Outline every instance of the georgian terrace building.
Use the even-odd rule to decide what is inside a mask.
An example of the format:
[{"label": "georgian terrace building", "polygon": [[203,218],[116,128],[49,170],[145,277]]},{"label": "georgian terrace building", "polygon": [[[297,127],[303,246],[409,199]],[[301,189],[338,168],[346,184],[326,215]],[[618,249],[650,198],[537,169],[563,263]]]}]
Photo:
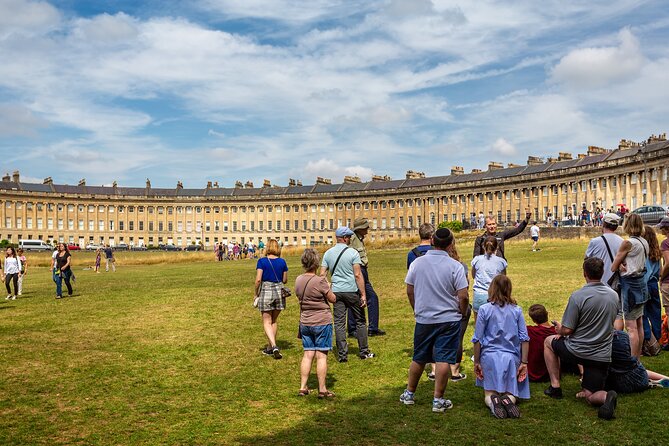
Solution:
[{"label": "georgian terrace building", "polygon": [[393,180],[388,177],[374,176],[370,182],[361,182],[358,177],[346,177],[342,184],[333,184],[329,179],[319,178],[314,185],[302,185],[300,181],[290,179],[288,187],[272,185],[268,180],[259,188],[238,181],[233,189],[210,183],[203,189],[185,189],[180,181],[174,189],[152,188],[148,179],[145,187],[90,186],[82,179],[77,186],[55,184],[49,177],[41,184],[21,182],[19,172],[4,176],[0,184],[0,238],[16,243],[21,239],[55,240],[82,245],[92,243],[127,244],[131,246],[167,244],[183,246],[198,242],[209,248],[219,241],[256,242],[274,237],[287,245],[303,246],[321,243],[333,243],[333,231],[339,225],[349,225],[358,215],[370,218],[370,238],[377,240],[415,236],[421,223],[460,220],[469,220],[471,213],[493,215],[501,224],[515,222],[529,207],[537,220],[544,220],[549,211],[559,220],[570,214],[576,215],[584,204],[588,209],[607,208],[623,203],[631,210],[644,204],[668,204],[669,143],[664,133],[637,144],[623,139],[616,150],[589,146],[587,153],[576,156],[562,152],[555,158],[529,157],[526,165],[490,163],[486,171],[475,169],[469,173],[455,165],[449,175],[429,177],[420,172],[408,171],[405,179]]}]

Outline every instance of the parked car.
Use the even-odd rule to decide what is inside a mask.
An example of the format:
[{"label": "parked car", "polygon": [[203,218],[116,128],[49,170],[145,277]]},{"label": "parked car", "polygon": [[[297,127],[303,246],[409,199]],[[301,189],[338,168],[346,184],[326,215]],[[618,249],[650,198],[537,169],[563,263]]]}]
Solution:
[{"label": "parked car", "polygon": [[147,247],[143,245],[139,245],[141,246],[134,246],[130,248],[133,251],[146,251],[147,249]]},{"label": "parked car", "polygon": [[646,224],[657,224],[663,217],[668,216],[669,218],[669,208],[661,206],[653,205],[639,207],[631,212],[640,215],[645,225]]},{"label": "parked car", "polygon": [[80,250],[81,250],[81,247],[79,245],[75,244],[67,244],[67,248],[69,251]]},{"label": "parked car", "polygon": [[53,247],[42,240],[22,239],[19,242],[19,248],[21,248],[25,251],[49,251],[53,250]]},{"label": "parked car", "polygon": [[103,246],[97,244],[91,243],[90,243],[85,246],[85,248],[86,250],[95,251]]},{"label": "parked car", "polygon": [[125,243],[120,243],[113,248],[116,250],[129,250],[129,245]]},{"label": "parked car", "polygon": [[186,251],[198,251],[202,250],[202,246],[197,244],[195,245],[190,245],[185,248]]},{"label": "parked car", "polygon": [[179,251],[182,249],[172,244],[166,244],[164,245],[159,245],[159,249],[166,251]]}]

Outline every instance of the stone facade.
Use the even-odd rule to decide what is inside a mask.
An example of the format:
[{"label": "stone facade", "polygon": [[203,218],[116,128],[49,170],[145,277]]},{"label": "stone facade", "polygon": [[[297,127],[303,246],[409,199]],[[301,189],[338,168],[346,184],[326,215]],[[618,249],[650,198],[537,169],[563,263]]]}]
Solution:
[{"label": "stone facade", "polygon": [[121,187],[115,183],[109,187],[89,186],[84,179],[76,186],[54,184],[50,177],[41,184],[21,183],[19,172],[3,177],[0,183],[0,237],[16,243],[20,239],[56,240],[82,245],[94,243],[141,245],[175,244],[182,247],[200,241],[208,248],[220,241],[255,242],[275,238],[288,245],[302,246],[333,242],[333,231],[337,226],[348,225],[359,215],[370,219],[370,238],[377,240],[415,236],[421,223],[469,219],[470,213],[493,215],[502,224],[515,222],[529,208],[537,220],[544,220],[548,211],[559,219],[570,213],[575,215],[583,205],[590,209],[600,206],[606,208],[622,203],[632,209],[645,204],[668,204],[669,145],[665,134],[651,137],[639,145],[623,139],[617,149],[609,150],[591,146],[586,154],[576,156],[563,152],[556,158],[529,157],[526,165],[503,165],[498,162],[490,162],[486,171],[476,169],[467,174],[462,167],[454,166],[448,176],[426,177],[423,172],[408,171],[405,179],[393,180],[386,176],[374,176],[370,182],[363,182],[357,177],[348,177],[339,185],[326,178],[318,178],[314,185],[302,185],[301,181],[291,179],[287,187],[272,185],[267,179],[261,188],[237,180],[234,188],[223,188],[212,182],[202,189],[186,189],[180,181],[174,189],[152,188],[148,178],[145,187]]}]

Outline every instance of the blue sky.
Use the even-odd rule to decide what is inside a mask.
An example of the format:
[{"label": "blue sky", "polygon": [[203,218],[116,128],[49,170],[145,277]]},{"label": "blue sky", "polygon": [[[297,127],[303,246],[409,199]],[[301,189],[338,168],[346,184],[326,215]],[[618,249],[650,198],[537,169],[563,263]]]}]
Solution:
[{"label": "blue sky", "polygon": [[669,130],[669,18],[664,1],[486,1],[466,2],[431,0],[310,0],[74,1],[0,0],[0,148],[2,173],[20,170],[23,181],[40,181],[50,175],[55,182],[73,184],[86,177],[87,183],[141,186],[148,177],[154,187],[174,187],[179,180],[187,187],[203,187],[209,180],[231,188],[237,180],[286,185],[290,177],[312,185],[318,175],[340,183],[345,175],[359,175],[365,181],[375,174],[403,178],[407,169],[422,171],[429,176],[448,174],[453,165],[485,169],[489,161],[525,163],[528,155],[553,156],[559,151],[583,153],[590,144],[614,149],[621,138],[637,140]]}]

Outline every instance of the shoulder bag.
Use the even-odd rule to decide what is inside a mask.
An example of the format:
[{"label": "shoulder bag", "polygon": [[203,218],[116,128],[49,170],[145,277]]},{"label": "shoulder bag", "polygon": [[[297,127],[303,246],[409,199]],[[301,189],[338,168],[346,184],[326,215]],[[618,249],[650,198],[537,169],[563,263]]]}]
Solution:
[{"label": "shoulder bag", "polygon": [[284,285],[283,284],[282,280],[279,279],[277,274],[273,267],[271,260],[267,256],[266,259],[269,263],[271,268],[272,268],[274,274],[277,282],[281,283],[281,297],[284,298],[290,297],[292,293],[290,289]]},{"label": "shoulder bag", "polygon": [[[619,271],[615,271],[606,283],[620,296],[620,291],[621,287],[620,282],[620,275]],[[614,258],[607,240],[603,234],[601,237],[603,240],[607,249],[607,251],[611,260],[613,264]]]}]

